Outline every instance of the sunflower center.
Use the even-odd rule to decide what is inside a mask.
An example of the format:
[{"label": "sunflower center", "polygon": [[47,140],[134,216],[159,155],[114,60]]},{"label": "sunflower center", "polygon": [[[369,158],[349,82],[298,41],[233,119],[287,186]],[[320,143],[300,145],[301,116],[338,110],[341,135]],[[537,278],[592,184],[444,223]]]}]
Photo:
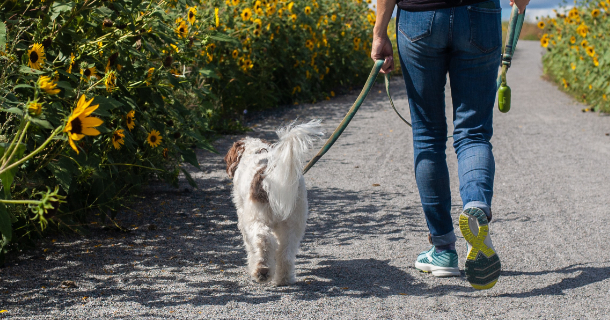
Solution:
[{"label": "sunflower center", "polygon": [[133,120],[132,119],[131,117],[127,117],[127,123],[130,124],[131,124]]},{"label": "sunflower center", "polygon": [[32,63],[36,63],[39,58],[39,55],[34,51],[32,52],[31,52],[30,56],[30,60]]},{"label": "sunflower center", "polygon": [[117,133],[113,134],[113,141],[117,142],[118,141],[122,138],[117,134],[115,134]]},{"label": "sunflower center", "polygon": [[189,12],[189,17],[191,20],[194,16],[194,14],[191,10],[191,12]]},{"label": "sunflower center", "polygon": [[154,143],[158,140],[157,139],[155,135],[151,135],[150,139],[151,143],[155,144]]},{"label": "sunflower center", "polygon": [[180,33],[185,33],[185,29],[181,27],[180,30],[179,28]]},{"label": "sunflower center", "polygon": [[71,132],[77,134],[82,134],[82,123],[80,119],[78,118],[76,118],[71,121],[71,124],[72,128]]},{"label": "sunflower center", "polygon": [[88,77],[91,75],[91,71],[90,69],[86,69],[84,72],[84,75]]}]

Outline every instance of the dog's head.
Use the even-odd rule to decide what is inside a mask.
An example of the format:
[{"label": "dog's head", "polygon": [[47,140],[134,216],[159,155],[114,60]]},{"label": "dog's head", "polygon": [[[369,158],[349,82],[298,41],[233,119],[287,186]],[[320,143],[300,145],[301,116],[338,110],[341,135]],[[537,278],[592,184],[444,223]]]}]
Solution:
[{"label": "dog's head", "polygon": [[227,163],[226,171],[230,178],[232,179],[238,166],[243,153],[245,149],[245,143],[243,139],[235,142],[227,153],[223,160]]}]

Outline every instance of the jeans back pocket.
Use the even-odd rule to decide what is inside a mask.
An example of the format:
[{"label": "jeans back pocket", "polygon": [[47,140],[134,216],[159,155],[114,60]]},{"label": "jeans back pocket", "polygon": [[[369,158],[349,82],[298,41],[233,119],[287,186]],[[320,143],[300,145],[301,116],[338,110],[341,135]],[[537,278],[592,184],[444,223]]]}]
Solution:
[{"label": "jeans back pocket", "polygon": [[432,31],[432,26],[434,18],[435,11],[431,11],[413,12],[404,10],[400,10],[400,13],[398,25],[399,31],[405,35],[411,42],[414,42],[430,35]]},{"label": "jeans back pocket", "polygon": [[490,8],[484,8],[475,5],[467,7],[470,23],[470,43],[476,47],[484,53],[488,53],[498,48],[501,44],[501,8],[494,9]]}]

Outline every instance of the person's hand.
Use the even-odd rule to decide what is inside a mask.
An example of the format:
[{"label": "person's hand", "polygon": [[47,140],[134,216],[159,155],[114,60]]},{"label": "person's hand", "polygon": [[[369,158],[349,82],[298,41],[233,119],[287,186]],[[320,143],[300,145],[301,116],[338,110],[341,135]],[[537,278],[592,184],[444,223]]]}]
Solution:
[{"label": "person's hand", "polygon": [[383,36],[374,36],[371,51],[371,57],[374,61],[379,60],[385,60],[380,71],[382,73],[389,73],[394,69],[393,53],[392,44],[387,34]]},{"label": "person's hand", "polygon": [[530,0],[510,0],[510,6],[512,6],[515,4],[517,5],[518,9],[518,13],[521,14],[525,9],[528,4],[529,4]]}]

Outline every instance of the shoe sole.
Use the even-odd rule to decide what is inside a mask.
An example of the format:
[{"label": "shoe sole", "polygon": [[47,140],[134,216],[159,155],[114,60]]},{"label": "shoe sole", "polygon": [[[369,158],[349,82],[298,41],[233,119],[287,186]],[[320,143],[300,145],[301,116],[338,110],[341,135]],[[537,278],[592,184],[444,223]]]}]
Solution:
[{"label": "shoe sole", "polygon": [[[499,257],[493,249],[485,245],[484,241],[489,232],[488,221],[486,215],[482,210],[475,208],[468,208],[460,215],[459,222],[460,229],[464,238],[470,245],[470,249],[468,253],[465,265],[465,270],[466,278],[475,289],[479,290],[490,289],[496,284],[501,272],[501,265]],[[476,236],[470,228],[469,219],[476,219],[478,223],[478,232]]]},{"label": "shoe sole", "polygon": [[414,267],[420,271],[428,273],[432,273],[433,276],[438,277],[446,277],[461,276],[459,268],[445,267],[434,266],[434,265],[416,262]]}]

